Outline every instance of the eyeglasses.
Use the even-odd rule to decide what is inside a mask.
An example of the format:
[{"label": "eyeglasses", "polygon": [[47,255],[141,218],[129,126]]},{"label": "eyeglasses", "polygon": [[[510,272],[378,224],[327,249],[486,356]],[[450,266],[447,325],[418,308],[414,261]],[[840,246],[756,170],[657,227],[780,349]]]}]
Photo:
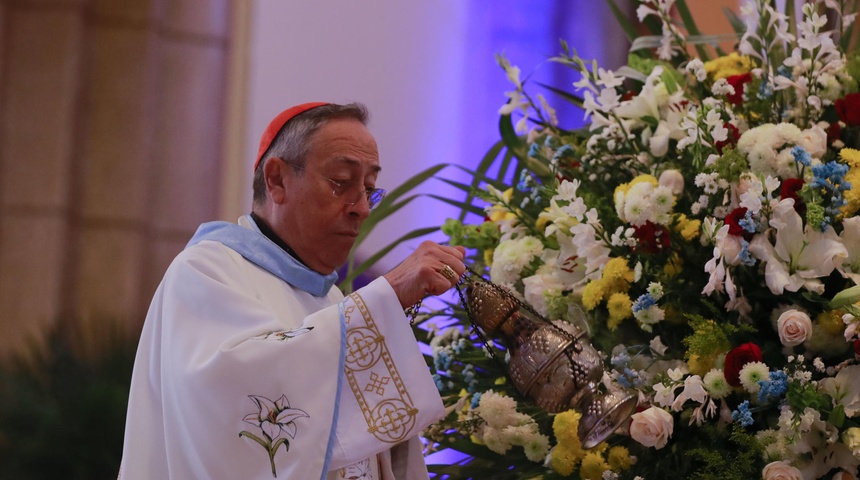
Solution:
[{"label": "eyeglasses", "polygon": [[348,205],[353,206],[361,200],[362,196],[367,200],[369,209],[374,209],[383,199],[386,193],[386,189],[376,188],[366,188],[361,185],[361,180],[338,181],[321,174],[308,170],[300,165],[284,161],[294,168],[306,172],[311,173],[331,183],[332,187],[332,196],[343,201]]}]

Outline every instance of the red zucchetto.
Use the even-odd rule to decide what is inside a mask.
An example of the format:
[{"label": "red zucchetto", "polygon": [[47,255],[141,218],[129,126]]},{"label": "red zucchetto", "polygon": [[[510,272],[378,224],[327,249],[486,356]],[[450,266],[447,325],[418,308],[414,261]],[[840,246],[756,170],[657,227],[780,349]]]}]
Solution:
[{"label": "red zucchetto", "polygon": [[277,135],[287,122],[296,116],[304,112],[317,107],[329,104],[326,102],[310,102],[291,107],[283,111],[270,122],[263,133],[261,138],[256,160],[254,166],[255,171],[266,151],[270,147],[272,142]]}]

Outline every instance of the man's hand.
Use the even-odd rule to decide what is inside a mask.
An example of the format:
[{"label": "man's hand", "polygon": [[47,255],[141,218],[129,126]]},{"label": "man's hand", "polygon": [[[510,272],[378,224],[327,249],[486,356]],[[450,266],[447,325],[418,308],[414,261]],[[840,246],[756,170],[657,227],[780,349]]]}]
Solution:
[{"label": "man's hand", "polygon": [[[384,276],[395,291],[401,304],[404,309],[415,304],[427,295],[438,295],[447,291],[456,284],[466,268],[464,264],[465,249],[459,246],[453,247],[440,245],[431,241],[425,241],[420,244],[418,248],[396,267]],[[454,274],[445,271],[446,267],[450,267]]]}]

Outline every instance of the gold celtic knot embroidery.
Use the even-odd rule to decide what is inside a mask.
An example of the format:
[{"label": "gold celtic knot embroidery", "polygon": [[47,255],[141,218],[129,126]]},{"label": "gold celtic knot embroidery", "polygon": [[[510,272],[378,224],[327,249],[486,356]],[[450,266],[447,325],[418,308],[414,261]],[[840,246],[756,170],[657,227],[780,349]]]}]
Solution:
[{"label": "gold celtic knot embroidery", "polygon": [[383,339],[373,331],[367,328],[362,327],[350,329],[347,334],[347,351],[345,356],[346,366],[353,370],[365,370],[371,367],[378,361],[380,348]]},{"label": "gold celtic knot embroidery", "polygon": [[355,304],[350,306],[350,313],[359,313],[350,318],[347,336],[344,371],[346,378],[365,419],[369,432],[381,441],[391,443],[400,442],[412,434],[416,423],[417,410],[397,369],[390,351],[367,305],[359,294],[353,293],[348,298]]},{"label": "gold celtic knot embroidery", "polygon": [[372,415],[373,423],[369,429],[376,437],[385,441],[398,442],[404,439],[414,426],[417,409],[411,407],[407,405],[402,401],[398,399],[382,401],[374,410]]}]

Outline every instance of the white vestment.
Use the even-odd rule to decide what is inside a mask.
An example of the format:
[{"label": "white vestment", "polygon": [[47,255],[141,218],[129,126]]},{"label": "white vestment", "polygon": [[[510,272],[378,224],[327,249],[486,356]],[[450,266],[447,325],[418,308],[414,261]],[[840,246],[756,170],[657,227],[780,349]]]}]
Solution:
[{"label": "white vestment", "polygon": [[292,479],[301,480],[362,478],[368,465],[377,466],[382,480],[428,478],[417,435],[428,425],[444,415],[443,404],[394,291],[383,277],[345,298],[332,284],[337,275],[323,276],[304,267],[260,233],[244,216],[245,228],[223,222],[204,224],[187,248],[171,264],[154,297],[143,328],[133,374],[120,476],[122,480],[203,479]]}]

